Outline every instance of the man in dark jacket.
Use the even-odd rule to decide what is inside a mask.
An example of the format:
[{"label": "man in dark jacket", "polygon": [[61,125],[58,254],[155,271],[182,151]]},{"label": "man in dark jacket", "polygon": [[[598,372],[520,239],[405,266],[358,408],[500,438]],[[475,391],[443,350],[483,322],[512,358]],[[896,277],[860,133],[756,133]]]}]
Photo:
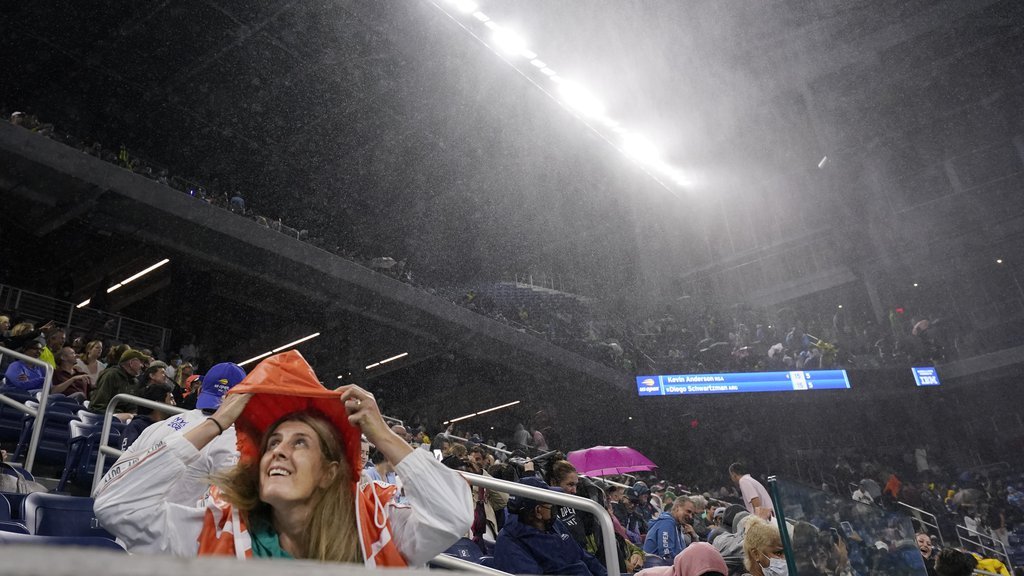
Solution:
[{"label": "man in dark jacket", "polygon": [[[513,494],[509,499],[508,507],[512,513],[498,537],[494,553],[494,568],[510,573],[523,574],[553,574],[579,576],[608,576],[605,567],[595,558],[583,550],[557,519],[557,506]],[[542,480],[536,477],[522,478],[521,483],[543,489],[561,491],[557,488],[550,487]]]},{"label": "man in dark jacket", "polygon": [[90,403],[89,410],[98,413],[104,413],[111,399],[118,394],[135,392],[137,385],[136,378],[143,370],[149,358],[137,350],[128,349],[121,355],[118,365],[109,367],[102,371],[97,378],[96,389],[93,394]]}]

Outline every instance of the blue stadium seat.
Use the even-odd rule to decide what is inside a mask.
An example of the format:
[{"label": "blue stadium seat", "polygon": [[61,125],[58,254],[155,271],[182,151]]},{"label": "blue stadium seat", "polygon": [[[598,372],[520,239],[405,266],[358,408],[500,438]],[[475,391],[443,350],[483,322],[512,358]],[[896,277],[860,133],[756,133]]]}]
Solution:
[{"label": "blue stadium seat", "polygon": [[24,499],[26,498],[27,494],[14,493],[10,492],[0,492],[0,496],[2,496],[9,502],[10,510],[10,519],[12,520],[19,521],[23,519],[22,512]]},{"label": "blue stadium seat", "polygon": [[[69,437],[64,469],[60,480],[56,488],[56,492],[63,492],[68,481],[91,482],[97,454],[99,441],[102,429],[102,424],[73,420],[68,423],[69,429]],[[121,435],[117,427],[112,427],[108,439],[108,446],[120,448],[121,440]],[[114,458],[107,458],[105,466],[108,470],[113,463]]]},{"label": "blue stadium seat", "polygon": [[644,569],[656,567],[670,567],[673,565],[672,562],[665,559],[659,556],[651,554],[646,555],[643,567]]},{"label": "blue stadium seat", "polygon": [[124,548],[111,539],[99,537],[44,536],[0,531],[0,545],[32,545],[65,546],[100,548],[125,552]]},{"label": "blue stadium seat", "polygon": [[480,559],[479,564],[486,567],[490,568],[494,568],[495,564],[494,563],[494,556],[482,556]]},{"label": "blue stadium seat", "polygon": [[5,496],[0,496],[0,521],[7,521],[11,520],[11,506],[9,502]]},{"label": "blue stadium seat", "polygon": [[[4,404],[0,404],[0,440],[17,440],[20,436],[22,428],[22,422],[25,414]],[[30,392],[24,391],[14,388],[0,388],[0,393],[10,398],[23,403],[32,399],[35,397]]]},{"label": "blue stadium seat", "polygon": [[479,546],[469,538],[463,537],[444,552],[444,553],[454,557],[476,563],[480,563],[480,560],[483,555]]},{"label": "blue stadium seat", "polygon": [[[66,458],[69,434],[68,429],[68,422],[77,419],[76,413],[77,408],[69,404],[48,404],[44,417],[44,422],[36,455],[37,461],[43,461],[53,463],[63,462]],[[24,414],[22,421],[22,429],[18,444],[15,452],[14,459],[19,461],[25,456],[30,440],[35,418]],[[39,404],[34,401],[29,401],[25,404],[37,408]]]},{"label": "blue stadium seat", "polygon": [[99,526],[93,513],[93,498],[44,493],[31,493],[23,501],[23,520],[32,535],[42,536],[81,537],[97,537],[111,539],[115,538]]},{"label": "blue stadium seat", "polygon": [[0,521],[0,532],[11,532],[19,534],[29,534],[28,529],[22,523],[14,521],[8,520],[10,521]]}]

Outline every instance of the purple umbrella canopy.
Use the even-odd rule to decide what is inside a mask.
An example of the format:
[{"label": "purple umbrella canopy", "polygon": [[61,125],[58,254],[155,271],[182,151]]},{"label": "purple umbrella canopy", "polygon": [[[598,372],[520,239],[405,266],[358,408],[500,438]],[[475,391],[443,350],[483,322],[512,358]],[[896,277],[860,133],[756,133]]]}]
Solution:
[{"label": "purple umbrella canopy", "polygon": [[623,446],[598,446],[570,452],[567,456],[568,461],[575,467],[580,474],[591,476],[604,476],[654,470],[657,466],[637,450]]}]

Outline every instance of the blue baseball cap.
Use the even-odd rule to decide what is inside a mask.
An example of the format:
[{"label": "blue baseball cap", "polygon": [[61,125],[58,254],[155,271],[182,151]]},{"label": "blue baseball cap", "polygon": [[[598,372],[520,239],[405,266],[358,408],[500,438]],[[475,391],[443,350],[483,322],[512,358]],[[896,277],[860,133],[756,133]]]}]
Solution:
[{"label": "blue baseball cap", "polygon": [[231,388],[243,380],[246,376],[246,371],[235,363],[226,362],[212,366],[202,378],[202,387],[196,403],[196,409],[218,409],[224,395]]},{"label": "blue baseball cap", "polygon": [[[507,507],[511,512],[516,513],[524,512],[544,503],[525,496],[520,496],[513,494],[509,498]],[[557,492],[565,492],[559,487],[554,487],[550,486],[541,479],[535,476],[529,476],[520,479],[518,483]]]}]

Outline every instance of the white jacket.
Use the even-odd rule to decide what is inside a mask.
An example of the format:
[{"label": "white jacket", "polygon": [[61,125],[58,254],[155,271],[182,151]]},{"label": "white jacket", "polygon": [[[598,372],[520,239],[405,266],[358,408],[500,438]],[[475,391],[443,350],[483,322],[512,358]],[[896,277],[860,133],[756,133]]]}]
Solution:
[{"label": "white jacket", "polygon": [[[239,454],[237,448],[235,427],[231,426],[200,450],[200,457],[188,465],[184,477],[169,488],[166,496],[170,501],[183,502],[202,497],[209,485],[209,479],[214,472],[234,466],[238,462]],[[201,410],[195,409],[178,415],[173,415],[162,421],[156,422],[146,428],[110,469],[98,486],[103,486],[114,475],[113,471],[120,468],[121,464],[133,459],[137,453],[141,453],[163,441],[175,433],[183,434],[204,422],[209,417]]]},{"label": "white jacket", "polygon": [[[101,525],[117,537],[132,553],[159,553],[186,556],[195,556],[207,509],[216,506],[208,494],[201,493],[178,499],[170,499],[171,487],[185,478],[189,469],[202,455],[179,431],[143,452],[135,452],[125,456],[110,470],[95,494],[94,512]],[[400,553],[411,566],[424,564],[453,544],[468,530],[473,518],[472,500],[468,484],[460,475],[437,462],[430,454],[415,450],[396,465],[396,472],[402,476],[408,504],[380,503],[391,526],[390,532]],[[238,550],[248,547],[246,542],[238,542]],[[248,538],[246,532],[238,538]]]}]

